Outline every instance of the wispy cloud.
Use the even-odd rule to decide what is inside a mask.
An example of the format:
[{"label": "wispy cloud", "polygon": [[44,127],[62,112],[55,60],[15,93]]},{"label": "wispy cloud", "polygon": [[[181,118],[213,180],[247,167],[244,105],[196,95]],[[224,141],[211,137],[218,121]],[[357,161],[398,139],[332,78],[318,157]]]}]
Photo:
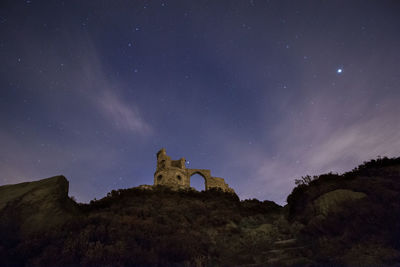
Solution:
[{"label": "wispy cloud", "polygon": [[85,97],[106,119],[112,126],[118,130],[144,136],[151,134],[153,131],[151,125],[143,118],[143,114],[140,110],[139,106],[131,99],[135,95],[130,95],[129,99],[123,97],[123,94],[127,92],[127,86],[120,81],[117,82],[110,79],[103,66],[100,55],[94,51],[96,51],[95,47],[90,41],[86,40],[81,46],[87,52],[78,65],[82,67],[76,74],[74,87],[79,95]]},{"label": "wispy cloud", "polygon": [[258,151],[259,160],[252,178],[257,186],[253,186],[247,189],[256,193],[258,197],[270,198],[283,204],[286,197],[293,187],[295,179],[305,175],[316,175],[332,171],[340,173],[350,170],[364,161],[381,156],[398,156],[400,144],[400,122],[398,118],[382,114],[335,130],[335,126],[338,122],[333,123],[331,127],[319,129],[319,124],[312,125],[310,129],[294,134],[288,124],[280,129],[282,141],[277,140],[278,144],[277,149],[278,153],[272,156],[266,151]]},{"label": "wispy cloud", "polygon": [[[31,53],[41,48],[44,41],[32,35],[20,47],[24,63],[28,66],[38,66],[34,70],[23,74],[22,82],[27,88],[27,105],[32,105],[35,109],[29,111],[13,109],[8,115],[10,119],[5,121],[6,126],[0,129],[0,146],[2,150],[0,157],[0,185],[23,182],[63,174],[70,180],[70,193],[83,202],[102,195],[117,182],[122,182],[119,178],[129,172],[123,166],[127,151],[133,148],[139,149],[153,132],[153,127],[146,119],[146,110],[136,102],[135,88],[131,88],[121,79],[113,80],[107,71],[107,66],[103,62],[103,58],[89,38],[79,37],[60,39],[60,44],[54,46],[52,53]],[[8,75],[20,79],[21,73],[17,70],[8,72]],[[66,55],[64,47],[70,47],[74,56]]]},{"label": "wispy cloud", "polygon": [[[42,99],[47,105],[51,105],[55,98],[59,98],[57,105],[70,101],[77,105],[79,104],[81,109],[85,109],[86,113],[95,114],[100,114],[104,117],[102,123],[106,123],[123,133],[136,134],[145,137],[153,132],[152,127],[145,117],[146,114],[135,100],[135,93],[140,94],[140,88],[130,88],[123,79],[113,79],[104,61],[105,56],[102,56],[97,47],[90,38],[82,36],[71,36],[67,35],[57,47],[73,47],[77,50],[74,51],[75,57],[68,58],[63,51],[57,50],[50,56],[46,54],[41,56],[27,52],[26,62],[46,62],[46,65],[51,67],[46,67],[46,76],[39,73],[35,73],[25,76],[25,81],[30,84],[40,84],[39,89],[46,94],[41,94],[44,99]],[[43,40],[37,40],[35,36],[31,36],[32,40],[29,41],[29,46],[21,45],[23,50],[30,51],[32,46],[39,47]],[[67,99],[59,96],[67,95]],[[74,119],[78,120],[81,118],[77,117]],[[65,95],[65,91],[69,91]],[[128,96],[126,92],[130,92]]]},{"label": "wispy cloud", "polygon": [[114,126],[119,129],[128,131],[139,134],[144,135],[150,134],[152,130],[149,124],[142,119],[139,113],[138,108],[134,105],[129,105],[122,100],[118,95],[111,91],[104,91],[101,96],[97,98],[99,108]]},{"label": "wispy cloud", "polygon": [[[264,143],[255,142],[251,144],[242,136],[235,136],[231,138],[221,138],[228,155],[232,155],[227,163],[230,170],[226,172],[238,186],[237,190],[242,198],[254,197],[273,200],[284,205],[287,196],[294,187],[294,180],[306,175],[316,175],[329,172],[336,172],[341,173],[350,170],[363,162],[379,156],[386,156],[390,157],[399,156],[400,148],[400,108],[394,99],[383,95],[368,94],[362,101],[358,99],[357,94],[365,93],[360,86],[354,82],[352,92],[334,92],[324,91],[320,93],[305,92],[302,97],[308,102],[298,101],[297,105],[291,108],[296,112],[282,114],[281,120],[269,127],[268,138],[269,147]],[[239,174],[239,170],[248,170],[243,172]],[[342,101],[344,97],[348,97],[346,101]],[[285,106],[280,109],[284,112]]]}]

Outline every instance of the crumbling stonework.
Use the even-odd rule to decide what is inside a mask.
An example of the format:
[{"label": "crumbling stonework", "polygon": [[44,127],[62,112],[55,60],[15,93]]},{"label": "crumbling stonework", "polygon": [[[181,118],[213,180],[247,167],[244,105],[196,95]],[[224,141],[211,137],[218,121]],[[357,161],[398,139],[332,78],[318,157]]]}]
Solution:
[{"label": "crumbling stonework", "polygon": [[230,192],[234,193],[234,190],[225,182],[223,178],[216,177],[212,177],[210,170],[204,169],[187,169],[185,165],[185,159],[173,160],[166,154],[166,151],[163,147],[157,154],[157,167],[156,171],[154,175],[154,185],[162,185],[177,189],[181,188],[183,189],[190,188],[190,177],[195,174],[198,174],[204,178],[205,182],[205,189],[208,190],[212,188],[218,188],[226,192]]}]

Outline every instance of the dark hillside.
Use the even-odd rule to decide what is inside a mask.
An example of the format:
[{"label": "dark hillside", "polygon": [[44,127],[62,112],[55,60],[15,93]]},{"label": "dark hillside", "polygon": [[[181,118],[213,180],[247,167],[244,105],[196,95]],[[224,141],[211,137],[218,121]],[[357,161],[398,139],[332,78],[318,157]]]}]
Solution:
[{"label": "dark hillside", "polygon": [[[272,202],[253,200],[239,201],[237,195],[214,190],[204,192],[188,191],[175,192],[161,186],[153,190],[144,190],[136,188],[113,191],[105,198],[86,204],[79,204],[80,212],[63,226],[50,227],[46,232],[34,232],[27,238],[22,238],[13,246],[1,241],[3,264],[26,264],[36,266],[68,266],[76,264],[88,266],[141,266],[171,266],[182,265],[193,266],[216,265],[232,265],[238,263],[256,263],[254,257],[267,249],[273,241],[284,236],[279,229],[283,227],[277,223],[282,219],[280,213],[281,207]],[[18,224],[18,220],[8,225]]]},{"label": "dark hillside", "polygon": [[103,199],[92,201],[88,204],[79,204],[68,198],[68,181],[61,176],[30,183],[0,187],[0,252],[1,266],[399,266],[400,258],[400,159],[380,158],[363,164],[352,171],[341,175],[331,173],[313,177],[308,176],[296,181],[297,186],[288,197],[288,205],[282,207],[270,201],[247,200],[241,201],[235,194],[214,190],[199,192],[191,190],[174,191],[162,186],[113,190]]}]

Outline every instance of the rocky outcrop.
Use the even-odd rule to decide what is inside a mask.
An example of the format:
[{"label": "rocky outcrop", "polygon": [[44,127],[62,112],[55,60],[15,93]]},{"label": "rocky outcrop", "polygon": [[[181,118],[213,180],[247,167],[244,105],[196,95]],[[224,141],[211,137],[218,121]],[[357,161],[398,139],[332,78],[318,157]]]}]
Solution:
[{"label": "rocky outcrop", "polygon": [[319,197],[314,201],[314,207],[317,214],[327,215],[331,212],[335,212],[339,211],[341,204],[350,201],[354,200],[361,199],[367,196],[364,192],[356,192],[351,190],[343,189],[338,189],[333,191],[326,193]]},{"label": "rocky outcrop", "polygon": [[295,237],[303,246],[308,245],[311,259],[320,265],[327,266],[394,266],[400,262],[400,252],[398,240],[400,233],[400,204],[400,158],[389,159],[384,157],[364,163],[351,171],[341,175],[330,173],[317,176],[299,183],[288,197],[288,217],[292,223],[299,231]]},{"label": "rocky outcrop", "polygon": [[53,177],[33,182],[29,182],[12,185],[0,186],[0,227],[17,227],[20,233],[26,234],[42,230],[52,226],[58,225],[64,222],[69,218],[74,206],[74,202],[68,198],[68,192],[69,182],[63,175]]}]

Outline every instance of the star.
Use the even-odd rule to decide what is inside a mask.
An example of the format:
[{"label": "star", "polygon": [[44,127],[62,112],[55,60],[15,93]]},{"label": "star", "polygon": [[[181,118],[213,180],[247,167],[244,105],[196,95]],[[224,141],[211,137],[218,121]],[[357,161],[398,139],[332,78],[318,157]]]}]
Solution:
[{"label": "star", "polygon": [[344,71],[343,70],[342,68],[338,68],[336,72],[339,74],[340,74]]}]

